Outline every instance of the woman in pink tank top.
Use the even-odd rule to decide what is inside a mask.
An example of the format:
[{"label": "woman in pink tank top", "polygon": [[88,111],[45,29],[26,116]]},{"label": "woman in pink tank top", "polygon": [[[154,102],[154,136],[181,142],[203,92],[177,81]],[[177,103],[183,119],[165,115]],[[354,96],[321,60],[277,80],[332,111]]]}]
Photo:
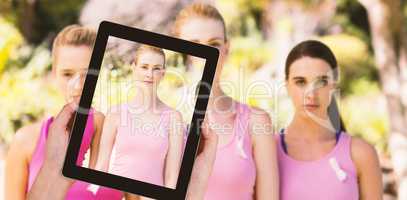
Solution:
[{"label": "woman in pink tank top", "polygon": [[[74,102],[78,103],[82,90],[84,78],[87,70],[92,51],[93,44],[97,35],[94,30],[76,25],[71,25],[62,30],[57,36],[53,43],[52,62],[52,72],[55,77],[55,81],[59,87],[59,91],[65,98],[66,102]],[[8,152],[6,163],[6,199],[19,200],[26,199],[26,195],[36,178],[40,168],[42,167],[45,155],[45,150],[49,127],[54,118],[50,117],[45,120],[22,128],[17,132]],[[89,151],[89,167],[95,166],[98,146],[98,140],[102,126],[104,115],[95,110],[91,109],[89,115],[85,131],[83,140],[78,157],[77,164],[83,166],[83,162],[85,158],[85,154]],[[95,194],[87,190],[88,183],[79,181],[76,181],[67,193],[66,199],[73,200],[82,199],[80,200],[108,199],[117,200],[121,199],[121,193],[115,190],[104,188]]]},{"label": "woman in pink tank top", "polygon": [[[226,95],[221,88],[220,75],[229,50],[229,42],[226,36],[226,30],[223,18],[215,7],[207,4],[197,3],[193,3],[180,11],[176,18],[174,25],[174,35],[180,38],[214,47],[219,50],[220,55],[212,87],[207,109],[206,119],[212,132],[218,135],[219,141],[216,157],[205,195],[205,199],[210,200],[228,200],[273,199],[278,200],[278,176],[276,146],[275,141],[272,135],[271,121],[267,113],[261,109],[251,108],[234,100]],[[203,64],[200,59],[187,56],[185,62],[189,68],[199,67]]]},{"label": "woman in pink tank top", "polygon": [[[93,193],[92,191],[88,190],[89,183],[84,182],[80,181],[75,181],[67,193],[66,198],[68,200],[86,199],[84,200],[93,199],[103,200],[106,199],[114,199],[119,200],[122,196],[121,192],[113,189],[105,188],[100,189],[97,193]],[[46,140],[48,136],[48,129],[53,120],[53,117],[49,117],[42,125],[39,139],[32,157],[32,160],[29,165],[29,174],[27,191],[29,191],[36,178],[41,167],[44,161]],[[85,159],[85,154],[89,149],[92,142],[92,138],[94,133],[94,112],[92,108],[89,112],[89,115],[85,129],[82,142],[78,156],[77,165],[82,166]]]},{"label": "woman in pink tank top", "polygon": [[[165,71],[165,55],[162,49],[145,45],[141,45],[136,52],[134,62],[132,65],[135,82],[134,85],[137,89],[136,94],[131,102],[122,104],[114,108],[112,108],[106,118],[101,139],[101,146],[95,170],[99,170],[132,179],[170,188],[175,188],[177,182],[184,142],[184,127],[180,113],[164,104],[158,97],[156,88],[164,75]],[[126,194],[126,199],[146,199],[146,197],[137,196],[132,194]]]},{"label": "woman in pink tank top", "polygon": [[338,70],[336,58],[329,48],[321,42],[313,40],[309,40],[300,43],[292,49],[287,58],[285,71],[287,91],[292,100],[295,110],[293,119],[284,131],[275,136],[278,142],[278,156],[280,176],[280,194],[282,200],[314,200],[318,199],[343,200],[377,200],[382,199],[382,186],[381,173],[377,154],[372,146],[361,139],[351,137],[346,133],[335,102],[332,96],[332,91],[336,89],[338,78]]}]

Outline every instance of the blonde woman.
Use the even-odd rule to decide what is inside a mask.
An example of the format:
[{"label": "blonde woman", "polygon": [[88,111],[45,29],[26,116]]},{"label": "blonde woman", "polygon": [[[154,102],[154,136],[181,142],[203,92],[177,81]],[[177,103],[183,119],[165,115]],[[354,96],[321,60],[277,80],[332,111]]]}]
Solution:
[{"label": "blonde woman", "polygon": [[[25,200],[28,193],[36,179],[39,171],[43,166],[49,129],[55,117],[49,117],[44,120],[24,127],[17,131],[7,155],[6,162],[6,178],[5,187],[6,199],[21,200]],[[66,27],[58,34],[53,43],[52,56],[52,73],[56,81],[51,83],[57,84],[59,91],[65,98],[66,102],[70,102],[78,104],[81,95],[85,77],[91,56],[93,47],[96,37],[96,32],[91,29],[77,25],[72,25]],[[96,110],[92,109],[90,111],[78,157],[77,164],[82,166],[85,157],[85,153],[90,149],[90,154],[89,167],[94,167],[96,162],[101,130],[103,125],[104,115]],[[73,185],[68,189],[65,199],[83,199],[85,200],[97,198],[108,199],[121,199],[121,195],[119,191],[102,187],[98,193],[94,194],[87,190],[88,183],[80,181],[75,181]],[[68,129],[72,128],[70,123]]]},{"label": "blonde woman", "polygon": [[[229,41],[226,34],[226,28],[223,18],[216,8],[208,4],[194,3],[181,10],[177,16],[173,27],[174,35],[182,39],[207,45],[217,48],[220,53],[220,57],[217,66],[211,93],[209,100],[205,119],[208,123],[211,131],[218,135],[218,146],[212,174],[211,174],[205,195],[205,199],[212,200],[220,200],[229,199],[238,200],[261,199],[273,199],[277,200],[279,195],[278,182],[278,172],[276,152],[276,144],[272,134],[271,123],[269,115],[261,109],[249,107],[249,106],[234,100],[223,92],[220,86],[220,77],[229,49]],[[202,64],[200,59],[187,56],[185,63],[192,65],[189,67],[198,67],[194,64]]]},{"label": "blonde woman", "polygon": [[[135,96],[130,102],[119,105],[108,114],[104,123],[99,155],[96,166],[96,169],[129,178],[153,184],[171,188],[175,188],[177,182],[183,148],[184,128],[181,114],[177,111],[164,104],[157,96],[157,87],[165,73],[165,55],[162,49],[146,45],[142,45],[137,49],[132,67],[135,81],[134,85],[137,90]],[[130,194],[126,194],[126,199],[132,199],[145,198]],[[114,148],[114,155],[110,161],[111,153]]]}]

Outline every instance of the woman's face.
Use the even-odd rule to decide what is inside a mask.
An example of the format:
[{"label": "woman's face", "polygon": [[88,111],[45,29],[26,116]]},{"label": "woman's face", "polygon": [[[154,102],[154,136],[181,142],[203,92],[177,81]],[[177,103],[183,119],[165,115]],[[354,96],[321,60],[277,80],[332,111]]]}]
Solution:
[{"label": "woman's face", "polygon": [[157,86],[163,77],[165,73],[165,66],[164,68],[165,58],[161,54],[151,51],[145,51],[138,55],[137,61],[134,65],[133,68],[134,76],[137,83],[141,83],[141,85],[146,87],[148,88],[152,88],[153,86]]},{"label": "woman's face", "polygon": [[328,116],[327,109],[331,101],[331,98],[336,87],[336,81],[333,76],[333,72],[329,64],[323,60],[318,58],[302,57],[292,63],[289,70],[289,76],[286,81],[288,93],[291,98],[297,113],[310,117],[317,117],[320,119],[326,119]]},{"label": "woman's face", "polygon": [[[220,54],[219,60],[217,66],[216,74],[219,76],[226,58],[228,52],[229,44],[225,39],[224,29],[221,21],[214,19],[202,17],[192,17],[192,18],[185,20],[183,24],[180,27],[178,36],[183,39],[186,40],[214,47],[218,49]],[[199,67],[203,69],[205,60],[200,58],[188,56],[186,62],[192,64],[192,67]]]},{"label": "woman's face", "polygon": [[57,52],[58,55],[56,59],[53,67],[55,70],[55,75],[56,81],[61,92],[64,96],[67,102],[74,102],[79,103],[80,98],[82,91],[92,52],[92,49],[87,46],[80,46],[66,45],[58,47]]}]

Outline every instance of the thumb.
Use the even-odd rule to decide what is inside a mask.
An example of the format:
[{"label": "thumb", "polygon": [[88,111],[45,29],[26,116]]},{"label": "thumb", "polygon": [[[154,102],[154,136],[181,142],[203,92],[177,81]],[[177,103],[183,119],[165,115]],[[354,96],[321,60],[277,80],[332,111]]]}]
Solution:
[{"label": "thumb", "polygon": [[198,153],[209,153],[217,150],[218,137],[217,134],[213,132],[212,128],[211,128],[209,123],[205,120],[204,120],[201,127],[202,134],[201,135],[199,146]]},{"label": "thumb", "polygon": [[66,130],[69,122],[73,116],[74,112],[75,112],[76,106],[74,103],[69,103],[68,105],[67,103],[56,117],[53,123],[54,127],[59,129]]}]

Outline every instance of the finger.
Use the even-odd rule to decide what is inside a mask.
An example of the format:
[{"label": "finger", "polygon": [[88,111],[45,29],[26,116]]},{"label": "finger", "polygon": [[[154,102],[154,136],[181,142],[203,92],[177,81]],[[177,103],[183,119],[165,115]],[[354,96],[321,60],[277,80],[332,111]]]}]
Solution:
[{"label": "finger", "polygon": [[205,122],[205,121],[201,123],[201,125],[200,129],[201,135],[198,146],[198,155],[201,154],[205,145],[205,139],[206,141],[204,134],[205,136],[207,132],[206,127],[207,126]]},{"label": "finger", "polygon": [[208,137],[205,138],[205,136],[203,137],[204,143],[201,154],[215,155],[217,150],[218,138],[216,134],[212,133],[207,133]]},{"label": "finger", "polygon": [[59,128],[63,129],[65,130],[68,125],[68,124],[72,117],[76,107],[73,103],[68,103],[70,104],[66,104],[60,112],[55,119],[53,123]]},{"label": "finger", "polygon": [[209,143],[211,145],[215,144],[216,142],[217,144],[217,138],[218,138],[216,134],[213,130],[209,123],[206,122],[208,121],[204,121],[204,130],[202,136],[203,134],[203,140],[204,138],[205,142]]},{"label": "finger", "polygon": [[200,153],[209,154],[211,154],[216,153],[218,140],[218,137],[211,128],[209,124],[205,121],[202,124],[202,136],[200,142]]}]

